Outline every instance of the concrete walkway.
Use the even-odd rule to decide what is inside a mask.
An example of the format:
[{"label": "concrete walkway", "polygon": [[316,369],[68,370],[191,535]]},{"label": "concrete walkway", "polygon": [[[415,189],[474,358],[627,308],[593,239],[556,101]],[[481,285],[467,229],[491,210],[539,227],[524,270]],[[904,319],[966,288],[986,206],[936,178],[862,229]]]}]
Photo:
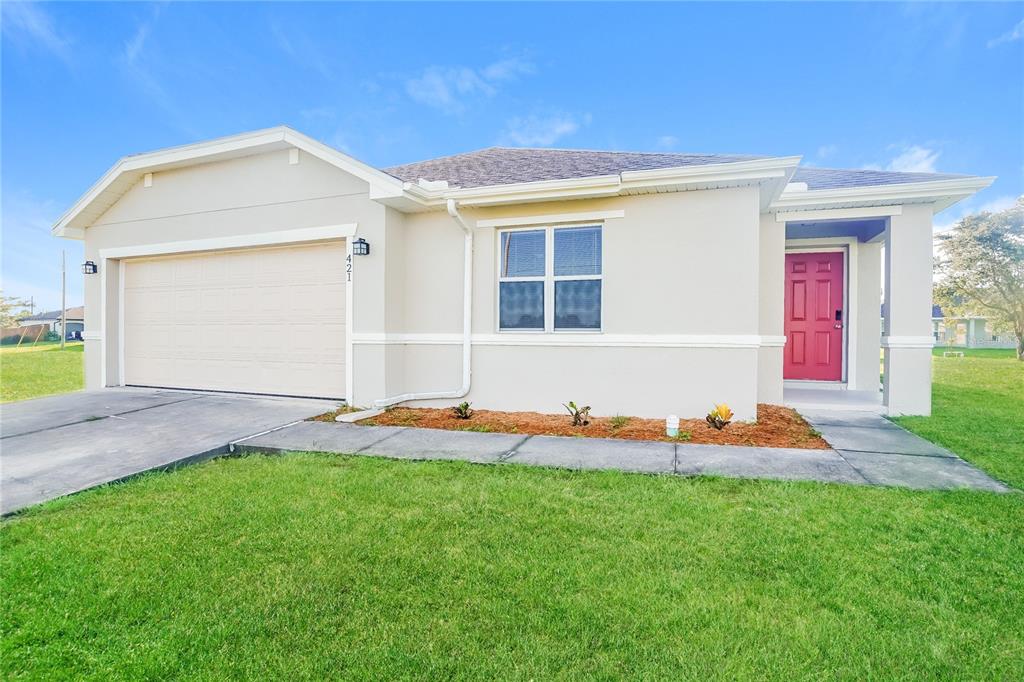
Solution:
[{"label": "concrete walkway", "polygon": [[154,470],[170,469],[228,453],[229,442],[336,408],[336,402],[135,388],[109,388],[95,391],[84,391],[6,404],[0,410],[0,514],[5,515],[40,502]]},{"label": "concrete walkway", "polygon": [[[610,469],[634,472],[812,481],[934,489],[965,488],[1008,493],[1008,488],[945,450],[941,456],[935,453],[941,450],[875,415],[856,413],[854,417],[823,419],[813,422],[820,431],[832,433],[844,449],[816,450],[664,443],[608,439],[563,437],[451,431],[395,426],[361,426],[320,422],[304,422],[232,444],[236,450],[263,452],[312,451],[418,460],[457,460],[481,463],[509,463],[577,469]],[[869,421],[871,417],[886,423]]]}]

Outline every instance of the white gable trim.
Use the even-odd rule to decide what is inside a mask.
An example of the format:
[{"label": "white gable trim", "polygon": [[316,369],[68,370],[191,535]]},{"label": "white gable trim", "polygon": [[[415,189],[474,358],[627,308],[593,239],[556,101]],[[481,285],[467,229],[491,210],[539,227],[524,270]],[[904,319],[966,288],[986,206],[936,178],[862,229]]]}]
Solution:
[{"label": "white gable trim", "polygon": [[287,127],[282,126],[143,154],[124,157],[105,173],[53,226],[52,233],[56,236],[80,239],[84,237],[84,230],[144,175],[158,171],[235,158],[282,149],[299,149],[356,177],[369,183],[371,197],[401,196],[403,182],[341,152]]}]

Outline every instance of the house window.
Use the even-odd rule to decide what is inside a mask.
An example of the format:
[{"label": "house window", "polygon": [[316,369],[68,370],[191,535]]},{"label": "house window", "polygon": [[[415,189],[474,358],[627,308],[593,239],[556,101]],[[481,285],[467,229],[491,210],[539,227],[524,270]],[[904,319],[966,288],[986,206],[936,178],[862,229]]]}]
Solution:
[{"label": "house window", "polygon": [[602,262],[602,229],[599,225],[515,230],[500,232],[499,328],[504,331],[599,331],[601,327]]}]

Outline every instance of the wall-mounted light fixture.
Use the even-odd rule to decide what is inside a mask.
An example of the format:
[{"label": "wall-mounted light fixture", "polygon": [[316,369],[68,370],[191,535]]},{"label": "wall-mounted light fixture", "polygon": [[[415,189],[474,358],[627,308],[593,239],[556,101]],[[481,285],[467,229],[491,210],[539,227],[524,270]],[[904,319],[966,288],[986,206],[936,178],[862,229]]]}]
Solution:
[{"label": "wall-mounted light fixture", "polygon": [[370,254],[370,245],[364,238],[357,238],[352,244],[352,251],[354,255],[365,256]]},{"label": "wall-mounted light fixture", "polygon": [[82,266],[82,272],[86,275],[93,274],[97,274],[97,265],[92,261],[86,261]]}]

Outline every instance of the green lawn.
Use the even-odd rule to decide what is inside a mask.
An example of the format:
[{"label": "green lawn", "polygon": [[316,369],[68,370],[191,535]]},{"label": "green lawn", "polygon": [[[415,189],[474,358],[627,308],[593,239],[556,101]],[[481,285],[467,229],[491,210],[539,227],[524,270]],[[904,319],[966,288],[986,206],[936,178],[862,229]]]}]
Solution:
[{"label": "green lawn", "polygon": [[4,677],[187,678],[579,678],[867,678],[1020,679],[1024,674],[1024,496],[977,493],[927,493],[854,487],[568,472],[448,463],[420,463],[298,454],[221,460],[52,503],[5,524],[0,562],[5,606],[2,627]]},{"label": "green lawn", "polygon": [[8,402],[77,390],[84,388],[83,343],[68,344],[62,352],[58,342],[20,347],[1,347],[0,352],[0,402]]},{"label": "green lawn", "polygon": [[963,358],[941,358],[944,348],[935,348],[933,363],[933,414],[929,417],[901,417],[894,421],[923,437],[945,446],[1004,481],[1024,490],[1024,363],[1015,359],[1013,350],[989,349],[967,349]]},{"label": "green lawn", "polygon": [[[295,454],[226,459],[89,492],[37,507],[0,525],[0,668],[4,679],[177,677],[182,678],[565,679],[1024,679],[1024,494],[925,492],[849,486],[653,476]],[[1013,385],[1022,369],[999,359],[936,360],[937,415],[914,425],[956,435],[977,391],[1002,396],[963,454],[1020,485],[1020,430],[1012,433]]]}]

